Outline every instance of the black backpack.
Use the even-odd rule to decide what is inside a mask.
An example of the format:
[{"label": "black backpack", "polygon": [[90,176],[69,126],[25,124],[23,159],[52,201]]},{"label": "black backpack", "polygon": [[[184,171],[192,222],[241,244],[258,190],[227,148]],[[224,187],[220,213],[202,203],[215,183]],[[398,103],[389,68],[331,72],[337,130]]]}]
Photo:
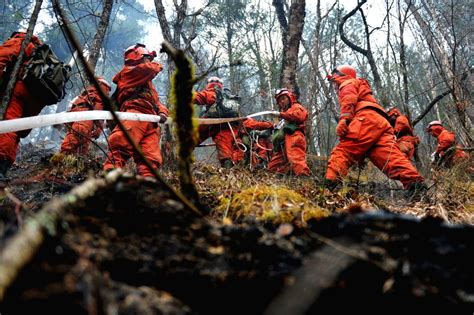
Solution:
[{"label": "black backpack", "polygon": [[239,116],[240,102],[240,96],[231,94],[229,89],[226,88],[222,89],[216,86],[215,85],[216,97],[216,102],[208,108],[208,110],[204,113],[207,117],[212,118],[233,118]]},{"label": "black backpack", "polygon": [[69,79],[71,74],[71,68],[69,65],[65,65],[55,54],[46,43],[35,48],[34,52],[27,62],[25,72],[22,78],[26,85],[30,93],[40,100],[42,104],[47,105],[55,104],[64,98],[65,94],[65,86]]}]

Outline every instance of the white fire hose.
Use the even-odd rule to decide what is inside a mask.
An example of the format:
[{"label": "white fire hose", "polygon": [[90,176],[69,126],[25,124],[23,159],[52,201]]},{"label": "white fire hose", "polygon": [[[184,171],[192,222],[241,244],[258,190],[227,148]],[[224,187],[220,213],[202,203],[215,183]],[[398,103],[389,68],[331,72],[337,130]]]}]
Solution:
[{"label": "white fire hose", "polygon": [[[109,111],[99,111],[94,110],[90,111],[66,112],[43,115],[0,121],[0,133],[4,133],[13,132],[47,126],[74,122],[78,121],[97,120],[113,120],[112,115]],[[264,111],[252,114],[245,117],[227,118],[196,118],[199,124],[210,125],[242,120],[257,116],[267,115],[278,116],[280,112],[274,111]],[[161,122],[160,117],[156,115],[131,113],[127,112],[115,112],[120,120],[144,121],[168,124],[172,121],[169,117],[165,122]]]}]

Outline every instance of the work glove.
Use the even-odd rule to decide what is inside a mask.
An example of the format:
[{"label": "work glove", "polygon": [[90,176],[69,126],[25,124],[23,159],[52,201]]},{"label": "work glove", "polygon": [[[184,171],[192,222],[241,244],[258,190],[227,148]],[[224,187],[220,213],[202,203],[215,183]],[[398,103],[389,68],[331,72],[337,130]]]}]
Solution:
[{"label": "work glove", "polygon": [[341,119],[338,124],[336,128],[336,134],[341,138],[345,136],[348,132],[349,128],[348,127],[348,121],[345,119]]},{"label": "work glove", "polygon": [[431,162],[433,163],[437,163],[440,158],[440,156],[437,152],[433,152],[431,155]]},{"label": "work glove", "polygon": [[160,119],[160,123],[165,123],[167,119],[168,118],[166,114],[162,113],[159,113]]}]

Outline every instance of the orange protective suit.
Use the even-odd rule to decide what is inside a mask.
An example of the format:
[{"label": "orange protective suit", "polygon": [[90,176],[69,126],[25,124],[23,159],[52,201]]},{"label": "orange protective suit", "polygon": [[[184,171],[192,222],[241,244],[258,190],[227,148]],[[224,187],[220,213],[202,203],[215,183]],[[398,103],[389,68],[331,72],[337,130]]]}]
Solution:
[{"label": "orange protective suit", "polygon": [[310,176],[310,171],[306,162],[306,150],[305,125],[308,115],[306,109],[296,101],[296,97],[293,93],[287,92],[290,100],[290,105],[288,109],[280,112],[280,118],[284,119],[286,122],[295,124],[297,128],[292,134],[286,133],[284,137],[284,143],[283,147],[273,154],[268,166],[268,170],[284,174],[290,172],[297,176]]},{"label": "orange protective suit", "polygon": [[413,128],[408,120],[407,116],[403,115],[395,107],[387,113],[390,118],[390,122],[394,130],[398,147],[407,157],[410,161],[414,155],[416,146],[418,145],[420,141],[418,137],[414,135]]},{"label": "orange protective suit", "polygon": [[331,153],[325,178],[331,181],[336,181],[347,175],[349,167],[367,157],[391,179],[400,180],[406,189],[413,183],[423,183],[424,179],[397,146],[393,129],[388,121],[384,110],[376,101],[367,81],[363,79],[354,79],[347,75],[335,77],[334,81],[338,87],[338,98],[340,106],[340,117],[341,121],[349,122],[347,133],[341,136],[339,143]]},{"label": "orange protective suit", "polygon": [[[60,152],[64,154],[84,154],[88,153],[90,141],[91,138],[95,139],[99,137],[104,124],[100,121],[91,121],[81,121],[75,122],[68,126],[68,131],[61,146]],[[82,91],[81,95],[80,95],[73,100],[70,112],[86,111],[91,110],[103,110],[103,104],[97,89],[92,85]],[[104,88],[104,93],[108,95],[108,88]]]},{"label": "orange protective suit", "polygon": [[[4,119],[7,120],[38,115],[45,105],[39,102],[35,97],[31,95],[23,81],[19,79],[14,87],[11,99],[5,110]],[[13,36],[0,46],[0,82],[3,82],[2,86],[6,87],[6,83],[10,77],[4,77],[6,69],[13,69],[14,62],[19,54],[21,45],[26,34],[24,33],[14,33]],[[20,138],[24,138],[29,134],[31,130],[25,130],[16,132],[0,134],[0,160],[5,160],[10,166],[15,160]],[[25,57],[32,56],[35,46],[42,44],[36,36],[32,36],[31,42],[25,47]],[[2,99],[5,91],[1,91],[0,96]],[[20,68],[20,75],[24,70],[24,68]]]},{"label": "orange protective suit", "polygon": [[[141,63],[134,65],[130,65],[126,64],[119,73],[114,76],[113,82],[117,84],[118,92],[118,101],[121,111],[127,112],[160,115],[164,118],[168,116],[168,110],[159,100],[158,94],[153,85],[152,81],[155,77],[163,68],[161,64],[144,59]],[[153,165],[156,169],[160,167],[162,163],[162,159],[160,147],[160,139],[161,129],[156,123],[135,121],[123,121],[122,123],[132,138],[141,148],[145,156]],[[149,177],[153,176],[152,171],[148,169],[141,158],[134,154],[132,145],[128,142],[120,128],[116,126],[109,137],[110,152],[104,166],[104,170],[109,170],[115,167],[124,167],[128,159],[133,156],[135,162],[137,166],[137,173],[142,176]]]},{"label": "orange protective suit", "polygon": [[[211,137],[216,145],[218,159],[221,165],[223,165],[229,161],[233,164],[235,139],[237,139],[238,128],[234,123],[230,124],[224,123],[223,124],[209,125],[200,125],[198,129],[199,135],[198,145],[203,142],[210,137]],[[216,93],[214,89],[214,85],[218,85],[222,88],[221,84],[216,82],[208,83],[204,90],[195,92],[194,97],[194,102],[199,105],[208,107],[212,105],[216,102]]]},{"label": "orange protective suit", "polygon": [[[256,143],[251,142],[246,147],[247,151],[245,152],[238,146],[242,145],[234,145],[234,151],[233,158],[235,163],[242,161],[246,155],[251,162],[252,166],[256,166],[262,161],[267,162],[270,160],[273,147],[271,139],[263,137],[259,137]],[[273,123],[266,121],[258,121],[251,118],[246,118],[243,122],[239,132],[238,142],[242,142],[242,137],[251,137],[250,132],[253,130],[260,130],[273,129]],[[253,142],[256,139],[252,139]]]},{"label": "orange protective suit", "polygon": [[457,149],[452,150],[453,147],[460,148],[462,147],[456,143],[455,133],[446,130],[442,125],[431,126],[430,133],[438,139],[438,145],[435,153],[439,155],[439,157],[443,159],[443,164],[450,167],[465,161],[469,159],[469,154],[463,150]]}]

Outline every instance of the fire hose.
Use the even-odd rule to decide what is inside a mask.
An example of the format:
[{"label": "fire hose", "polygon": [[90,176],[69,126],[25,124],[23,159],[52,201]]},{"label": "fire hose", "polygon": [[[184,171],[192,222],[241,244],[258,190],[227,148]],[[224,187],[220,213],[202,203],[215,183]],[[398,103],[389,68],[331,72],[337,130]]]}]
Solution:
[{"label": "fire hose", "polygon": [[[6,133],[48,126],[74,122],[78,121],[97,120],[112,120],[112,114],[108,111],[94,111],[66,112],[28,117],[9,120],[0,121],[0,133]],[[267,115],[278,116],[279,112],[275,111],[263,111],[242,117],[228,118],[196,118],[199,124],[208,125],[226,123],[243,120],[253,117]],[[143,121],[167,124],[171,123],[171,118],[168,118],[166,121],[162,122],[160,116],[147,114],[143,114],[124,112],[116,112],[119,119],[122,120]]]}]

